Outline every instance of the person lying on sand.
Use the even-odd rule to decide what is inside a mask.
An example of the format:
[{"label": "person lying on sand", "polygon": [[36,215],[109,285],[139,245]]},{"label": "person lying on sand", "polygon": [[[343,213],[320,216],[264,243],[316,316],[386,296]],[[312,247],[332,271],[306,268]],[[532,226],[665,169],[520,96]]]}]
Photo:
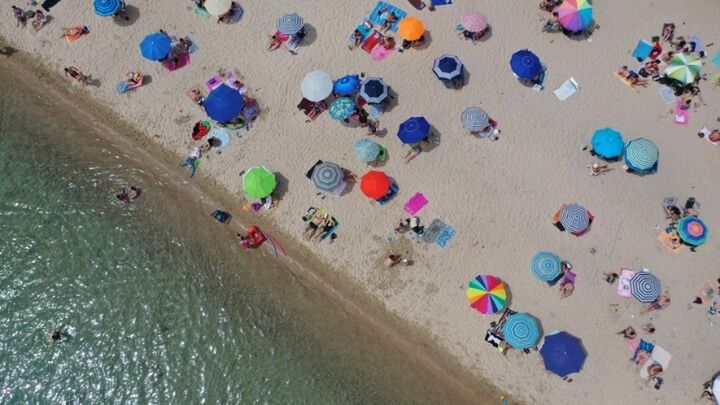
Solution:
[{"label": "person lying on sand", "polygon": [[647,79],[641,79],[638,74],[631,70],[629,70],[627,66],[622,66],[617,72],[618,75],[630,84],[631,88],[637,88],[638,86],[643,87],[647,87],[648,83]]},{"label": "person lying on sand", "polygon": [[623,336],[624,338],[629,339],[633,339],[637,336],[636,332],[632,326],[628,326],[628,327],[621,331],[616,334],[624,335]]},{"label": "person lying on sand", "polygon": [[619,275],[615,272],[604,272],[603,275],[606,282],[610,284],[614,284],[614,283],[619,277]]},{"label": "person lying on sand", "polygon": [[648,313],[652,311],[665,309],[669,306],[671,302],[669,297],[665,294],[661,294],[655,301],[646,305],[641,312],[641,315]]},{"label": "person lying on sand", "polygon": [[61,38],[70,37],[70,38],[77,37],[87,34],[90,32],[88,27],[86,26],[77,26],[75,27],[63,27],[62,29],[63,35],[62,33]]},{"label": "person lying on sand", "polygon": [[408,163],[418,155],[425,149],[430,146],[430,141],[428,137],[424,137],[421,141],[417,143],[412,145],[410,149],[406,154],[404,158],[406,163]]},{"label": "person lying on sand", "polygon": [[91,82],[90,78],[82,73],[78,68],[72,66],[66,67],[64,69],[66,76],[70,77],[78,81],[84,86],[89,85]]},{"label": "person lying on sand", "polygon": [[24,28],[26,26],[27,18],[25,15],[25,11],[22,9],[18,7],[13,5],[11,7],[13,14],[13,15],[16,20],[16,26],[20,26],[21,24]]},{"label": "person lying on sand", "polygon": [[592,176],[598,176],[613,170],[614,169],[610,168],[607,164],[599,164],[595,161],[590,167]]}]

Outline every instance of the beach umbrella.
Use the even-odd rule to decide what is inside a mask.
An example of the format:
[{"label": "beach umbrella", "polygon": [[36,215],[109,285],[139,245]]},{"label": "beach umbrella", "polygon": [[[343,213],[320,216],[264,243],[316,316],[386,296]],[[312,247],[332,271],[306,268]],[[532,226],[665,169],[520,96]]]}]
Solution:
[{"label": "beach umbrella", "polygon": [[720,374],[719,374],[714,378],[712,388],[713,396],[717,399],[715,400],[720,399]]},{"label": "beach umbrella", "polygon": [[337,188],[344,180],[344,176],[343,169],[335,163],[329,162],[324,162],[315,166],[311,178],[314,184],[319,190],[324,191],[331,192]]},{"label": "beach umbrella", "polygon": [[689,84],[695,81],[696,77],[698,76],[702,65],[701,61],[697,56],[680,53],[675,53],[665,69],[664,73],[669,77],[678,81],[684,84]]},{"label": "beach umbrella", "polygon": [[496,277],[491,275],[479,275],[470,281],[466,293],[468,299],[471,307],[483,314],[494,314],[506,307],[507,293],[504,283]]},{"label": "beach umbrella", "polygon": [[335,100],[330,106],[329,110],[329,114],[333,119],[338,120],[342,120],[346,119],[352,115],[356,108],[355,102],[349,97],[342,97]]},{"label": "beach umbrella", "polygon": [[384,82],[382,78],[376,77],[368,77],[361,85],[359,95],[361,97],[368,103],[373,104],[377,104],[381,103],[387,99],[389,95],[389,86]]},{"label": "beach umbrella", "polygon": [[414,144],[420,142],[428,136],[430,129],[430,125],[424,117],[412,117],[400,124],[397,136],[404,144]]},{"label": "beach umbrella", "polygon": [[238,90],[224,84],[222,84],[210,92],[203,106],[210,118],[219,122],[227,122],[238,116],[243,108],[244,102],[242,96]]},{"label": "beach umbrella", "polygon": [[643,173],[653,172],[655,170],[658,161],[659,153],[658,149],[652,141],[643,138],[639,138],[629,142],[626,146],[624,152],[626,165],[631,169],[638,172]]},{"label": "beach umbrella", "polygon": [[113,16],[122,9],[122,2],[119,0],[94,0],[93,4],[95,13],[96,14],[103,17]]},{"label": "beach umbrella", "polygon": [[210,15],[220,16],[226,13],[231,9],[232,5],[232,0],[206,0],[203,5],[203,6]]},{"label": "beach umbrella", "polygon": [[422,21],[414,17],[404,17],[398,24],[398,35],[402,38],[408,41],[415,41],[421,38],[425,31]]},{"label": "beach umbrella", "polygon": [[540,350],[546,369],[562,377],[579,372],[582,368],[587,355],[580,340],[576,337],[564,331],[549,335],[544,338],[544,342]]},{"label": "beach umbrella", "polygon": [[649,303],[655,301],[659,296],[661,292],[661,285],[659,279],[648,271],[641,271],[634,274],[630,280],[629,285],[632,296],[642,303]]},{"label": "beach umbrella", "polygon": [[434,60],[433,71],[440,80],[452,80],[463,74],[463,65],[456,55],[444,54],[440,57]]},{"label": "beach umbrella", "polygon": [[303,18],[296,13],[290,14],[285,14],[278,20],[276,25],[277,31],[287,35],[293,35],[300,31],[304,24]]},{"label": "beach umbrella", "polygon": [[487,21],[486,17],[482,14],[478,12],[469,12],[462,17],[461,22],[465,30],[474,33],[478,33],[482,32],[487,29]]},{"label": "beach umbrella", "polygon": [[276,181],[275,174],[264,167],[258,166],[249,169],[243,176],[243,189],[246,195],[252,198],[260,199],[269,196],[274,190],[276,186]]},{"label": "beach umbrella", "polygon": [[483,130],[489,126],[489,116],[482,108],[478,107],[469,107],[464,110],[461,116],[461,119],[463,127],[471,132],[475,132]]},{"label": "beach umbrella", "polygon": [[531,269],[534,275],[539,279],[543,281],[552,281],[561,275],[561,260],[556,254],[544,251],[538,251],[533,257],[531,261]]},{"label": "beach umbrella", "polygon": [[383,171],[370,170],[361,179],[361,184],[360,184],[362,192],[368,197],[374,199],[378,199],[386,195],[390,189],[391,185],[391,180]]},{"label": "beach umbrella", "polygon": [[303,97],[311,101],[316,102],[325,100],[332,93],[333,85],[332,77],[321,70],[313,70],[313,71],[305,75],[305,77],[300,85]]},{"label": "beach umbrella", "polygon": [[591,141],[591,145],[595,153],[605,159],[613,159],[622,155],[624,148],[624,141],[621,134],[617,131],[611,128],[603,128],[595,131]]},{"label": "beach umbrella", "polygon": [[585,231],[590,225],[590,213],[583,207],[576,203],[565,205],[561,210],[560,217],[560,222],[567,231],[574,234],[579,234]]},{"label": "beach umbrella", "polygon": [[699,246],[705,243],[709,232],[704,222],[695,216],[687,216],[678,221],[676,228],[679,236],[682,241],[689,245],[695,246]]},{"label": "beach umbrella", "polygon": [[508,317],[503,326],[503,334],[507,343],[513,347],[520,349],[530,348],[535,346],[540,336],[540,331],[537,319],[527,313],[516,313]]},{"label": "beach umbrella", "polygon": [[146,36],[140,44],[140,50],[143,57],[152,61],[157,61],[167,57],[171,49],[171,38],[166,34],[160,32],[156,32]]},{"label": "beach umbrella", "polygon": [[360,86],[361,82],[360,78],[356,75],[346,75],[335,81],[333,89],[333,93],[340,95],[347,95],[351,94],[357,90]]},{"label": "beach umbrella", "polygon": [[557,9],[559,22],[562,27],[572,32],[578,32],[587,28],[592,20],[592,7],[587,0],[565,0]]},{"label": "beach umbrella", "polygon": [[356,157],[360,160],[364,162],[370,162],[375,160],[380,152],[380,148],[378,144],[366,138],[362,138],[356,142],[353,148],[354,153]]},{"label": "beach umbrella", "polygon": [[537,56],[527,49],[516,51],[511,57],[510,64],[512,72],[518,77],[522,79],[531,79],[543,72],[542,64]]}]

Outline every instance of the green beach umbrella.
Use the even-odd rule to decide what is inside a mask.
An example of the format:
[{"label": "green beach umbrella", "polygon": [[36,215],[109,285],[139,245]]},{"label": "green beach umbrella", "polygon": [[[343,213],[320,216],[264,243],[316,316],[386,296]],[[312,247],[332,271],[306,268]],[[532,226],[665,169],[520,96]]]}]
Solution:
[{"label": "green beach umbrella", "polygon": [[243,189],[246,195],[252,198],[256,198],[258,199],[267,197],[273,192],[276,186],[276,179],[274,174],[265,167],[251,167],[243,176]]},{"label": "green beach umbrella", "polygon": [[702,65],[700,59],[696,56],[681,54],[675,54],[672,58],[665,70],[665,74],[669,77],[678,81],[684,84],[692,83],[699,74]]}]

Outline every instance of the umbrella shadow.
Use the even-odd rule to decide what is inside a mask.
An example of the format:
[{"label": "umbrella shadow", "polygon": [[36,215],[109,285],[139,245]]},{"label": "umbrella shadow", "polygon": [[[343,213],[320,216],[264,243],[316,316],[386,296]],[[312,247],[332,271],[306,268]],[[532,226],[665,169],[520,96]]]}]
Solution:
[{"label": "umbrella shadow", "polygon": [[383,112],[384,113],[390,112],[395,106],[399,105],[399,95],[391,86],[388,91],[388,100]]},{"label": "umbrella shadow", "polygon": [[138,8],[134,6],[130,5],[126,5],[125,9],[120,15],[113,17],[113,20],[117,25],[125,27],[133,25],[139,18],[140,12]]},{"label": "umbrella shadow", "polygon": [[59,3],[62,0],[45,0],[41,5],[41,6],[46,12],[50,12],[50,9]]},{"label": "umbrella shadow", "polygon": [[276,187],[272,194],[273,199],[278,200],[282,200],[288,191],[289,179],[280,173],[279,172],[275,172],[276,183]]},{"label": "umbrella shadow", "polygon": [[487,30],[484,35],[477,40],[476,43],[479,42],[485,42],[489,40],[493,35],[493,30],[491,25],[487,25]]},{"label": "umbrella shadow", "polygon": [[429,145],[422,152],[429,152],[433,150],[440,145],[442,136],[440,132],[432,125],[430,125],[430,129],[428,137],[429,141]]},{"label": "umbrella shadow", "polygon": [[416,50],[423,50],[427,49],[430,45],[432,41],[431,31],[426,30],[424,34],[423,35],[425,39],[422,43],[415,47]]},{"label": "umbrella shadow", "polygon": [[464,69],[463,80],[462,87],[459,89],[457,90],[460,90],[466,86],[470,83],[470,79],[472,75],[468,69]]},{"label": "umbrella shadow", "polygon": [[143,77],[143,86],[147,86],[147,85],[151,84],[153,79],[151,75],[147,74],[144,74]]},{"label": "umbrella shadow", "polygon": [[306,35],[303,41],[302,45],[305,46],[309,46],[315,42],[317,38],[317,32],[314,26],[310,24],[306,23],[304,25],[306,31]]},{"label": "umbrella shadow", "polygon": [[98,87],[98,89],[101,85],[101,81],[100,80],[96,78],[92,78],[89,84],[90,86],[94,87]]}]

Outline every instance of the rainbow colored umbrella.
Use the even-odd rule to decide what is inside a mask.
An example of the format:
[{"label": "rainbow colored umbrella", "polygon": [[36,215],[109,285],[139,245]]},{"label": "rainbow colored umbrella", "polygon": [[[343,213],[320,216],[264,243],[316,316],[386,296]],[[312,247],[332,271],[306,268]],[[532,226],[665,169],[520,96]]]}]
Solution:
[{"label": "rainbow colored umbrella", "polygon": [[578,32],[586,29],[592,20],[592,6],[585,0],[565,0],[558,8],[558,19],[561,25],[566,29],[573,32]]},{"label": "rainbow colored umbrella", "polygon": [[694,246],[699,246],[705,243],[709,232],[703,221],[696,217],[692,216],[687,216],[678,221],[676,229],[681,240],[687,244]]},{"label": "rainbow colored umbrella", "polygon": [[684,84],[689,84],[695,81],[696,78],[699,74],[702,64],[698,57],[691,55],[686,55],[681,53],[677,53],[671,59],[664,71],[667,76]]},{"label": "rainbow colored umbrella", "polygon": [[466,293],[471,307],[475,309],[484,315],[496,313],[505,308],[507,297],[506,289],[504,283],[496,277],[491,275],[479,275],[470,281]]}]

